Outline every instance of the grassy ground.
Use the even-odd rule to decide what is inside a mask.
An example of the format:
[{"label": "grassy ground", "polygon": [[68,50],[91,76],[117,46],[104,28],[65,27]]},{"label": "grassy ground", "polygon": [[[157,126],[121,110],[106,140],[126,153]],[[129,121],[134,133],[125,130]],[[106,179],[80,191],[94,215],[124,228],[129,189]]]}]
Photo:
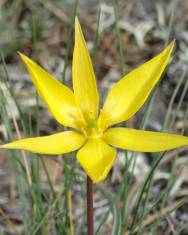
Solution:
[{"label": "grassy ground", "polygon": [[[63,129],[52,118],[37,95],[31,82],[22,64],[15,52],[19,50],[30,56],[67,85],[71,85],[71,65],[74,36],[73,31],[74,17],[78,15],[91,52],[101,94],[104,98],[107,91],[122,75],[159,52],[171,39],[176,38],[176,48],[171,62],[159,85],[141,111],[125,125],[141,129],[163,130],[188,135],[188,84],[187,75],[188,51],[187,47],[188,43],[186,27],[188,5],[186,0],[178,1],[121,0],[117,1],[68,1],[56,0],[52,1],[34,0],[25,1],[21,0],[5,0],[0,2],[0,53],[1,57],[0,70],[0,125],[1,143],[25,136],[46,135]],[[132,235],[188,234],[188,214],[187,210],[188,194],[188,153],[186,148],[174,151],[157,154],[149,154],[126,152],[119,152],[116,162],[107,180],[103,183],[95,186],[94,202],[95,214],[95,233],[99,235],[113,234]],[[17,151],[11,152],[0,150],[0,235],[16,234],[32,235],[53,234],[86,234],[86,218],[85,193],[86,176],[75,160],[75,156],[71,154],[64,156],[39,156],[24,152]]]}]

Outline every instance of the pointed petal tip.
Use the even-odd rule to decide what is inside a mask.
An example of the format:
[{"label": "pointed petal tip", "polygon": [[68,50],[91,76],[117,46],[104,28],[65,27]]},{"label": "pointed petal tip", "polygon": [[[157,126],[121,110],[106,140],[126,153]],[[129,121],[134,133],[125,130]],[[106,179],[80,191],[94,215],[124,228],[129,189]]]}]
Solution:
[{"label": "pointed petal tip", "polygon": [[24,54],[18,51],[17,52],[17,53],[23,62],[26,63],[26,59],[28,61],[30,61],[29,57],[28,57]]},{"label": "pointed petal tip", "polygon": [[75,23],[78,23],[79,22],[78,17],[79,16],[75,16]]},{"label": "pointed petal tip", "polygon": [[25,55],[19,51],[17,51],[17,54],[22,61],[24,60],[24,57]]},{"label": "pointed petal tip", "polygon": [[75,20],[75,33],[79,32],[81,27],[79,21],[78,17],[76,15]]},{"label": "pointed petal tip", "polygon": [[175,46],[175,44],[176,40],[174,38],[168,45],[166,49],[167,50],[169,50],[169,54],[171,54]]},{"label": "pointed petal tip", "polygon": [[19,51],[17,51],[17,54],[21,57],[23,57],[25,55]]},{"label": "pointed petal tip", "polygon": [[0,149],[7,149],[11,148],[10,143],[5,144],[1,145],[0,144]]},{"label": "pointed petal tip", "polygon": [[88,175],[91,179],[94,184],[98,184],[105,180],[107,176],[104,178],[105,177],[96,179]]},{"label": "pointed petal tip", "polygon": [[94,184],[98,184],[105,180],[108,176],[108,172],[107,174],[105,173],[102,174],[98,176],[97,177],[92,174],[93,173],[88,171],[86,172],[87,176],[89,176],[92,181]]},{"label": "pointed petal tip", "polygon": [[175,46],[176,41],[175,37],[171,42],[171,44],[174,44]]},{"label": "pointed petal tip", "polygon": [[169,43],[174,46],[176,42],[176,39],[175,38]]}]

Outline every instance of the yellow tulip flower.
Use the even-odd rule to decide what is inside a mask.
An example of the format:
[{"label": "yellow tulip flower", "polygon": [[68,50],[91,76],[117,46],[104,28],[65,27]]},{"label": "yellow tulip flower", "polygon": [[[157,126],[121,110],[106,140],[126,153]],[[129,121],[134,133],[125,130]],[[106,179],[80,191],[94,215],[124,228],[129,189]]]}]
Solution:
[{"label": "yellow tulip flower", "polygon": [[168,62],[175,42],[170,43],[167,48],[155,57],[126,75],[113,86],[106,98],[103,107],[99,112],[99,96],[92,64],[87,47],[78,19],[76,17],[75,24],[75,41],[72,70],[73,88],[74,92],[66,86],[62,84],[38,65],[26,56],[20,53],[22,59],[39,94],[46,104],[50,112],[60,124],[72,128],[69,130],[48,136],[22,139],[1,146],[1,148],[16,149],[20,149],[42,154],[62,154],[78,150],[77,154],[77,158],[81,165],[88,175],[95,183],[105,179],[113,164],[116,158],[116,151],[115,147],[133,151],[153,152],[164,151],[187,145],[188,145],[188,137],[179,135],[138,130],[120,127],[110,127],[116,124],[128,120],[140,109],[159,80]]}]

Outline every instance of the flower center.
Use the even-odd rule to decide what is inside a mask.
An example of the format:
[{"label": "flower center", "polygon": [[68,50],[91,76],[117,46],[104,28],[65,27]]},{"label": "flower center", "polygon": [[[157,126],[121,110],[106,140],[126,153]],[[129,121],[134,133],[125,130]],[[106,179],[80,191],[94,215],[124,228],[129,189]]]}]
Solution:
[{"label": "flower center", "polygon": [[103,130],[101,127],[101,122],[98,120],[87,117],[86,118],[80,110],[78,110],[77,115],[77,119],[76,117],[77,122],[77,126],[84,135],[88,138],[100,138],[102,136]]},{"label": "flower center", "polygon": [[98,138],[100,137],[102,133],[98,124],[97,120],[90,120],[87,122],[87,126],[85,128],[85,134],[86,134],[88,138]]}]

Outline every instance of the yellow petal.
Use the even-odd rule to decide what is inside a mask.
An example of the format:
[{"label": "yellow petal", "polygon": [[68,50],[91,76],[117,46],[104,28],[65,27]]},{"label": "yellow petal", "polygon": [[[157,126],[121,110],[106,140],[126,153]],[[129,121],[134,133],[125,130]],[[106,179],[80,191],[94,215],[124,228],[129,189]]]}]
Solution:
[{"label": "yellow petal", "polygon": [[19,54],[20,56],[25,65],[36,88],[38,92],[43,99],[52,114],[60,124],[71,127],[76,127],[75,120],[74,116],[76,116],[76,110],[74,97],[73,93],[69,88],[62,84],[57,80],[38,65],[33,61],[26,56],[20,53]]},{"label": "yellow petal", "polygon": [[135,151],[150,152],[157,152],[169,150],[188,145],[188,137],[172,134],[158,132],[146,131],[132,129],[126,128],[109,128],[104,134],[103,138],[107,143],[119,148]]},{"label": "yellow petal", "polygon": [[45,154],[61,154],[70,152],[74,151],[78,149],[84,144],[85,140],[83,136],[76,132],[72,131],[67,131],[43,137],[38,137],[22,139],[3,145],[0,146],[0,148],[14,149],[25,150],[36,153]]},{"label": "yellow petal", "polygon": [[115,159],[116,154],[116,150],[111,147],[104,142],[103,140],[97,139],[91,139],[78,151],[77,156],[77,158],[89,177],[95,182],[97,182],[101,181],[105,179],[113,164]]},{"label": "yellow petal", "polygon": [[99,98],[96,84],[95,75],[93,69],[93,68],[87,47],[78,19],[76,17],[75,24],[75,43],[73,57],[73,66],[72,70],[73,76],[73,87],[77,105],[78,105],[86,118],[89,119],[94,119],[96,118],[98,114],[98,110]]},{"label": "yellow petal", "polygon": [[103,119],[104,119],[108,126],[127,120],[133,115],[137,112],[144,103],[152,90],[160,78],[167,64],[172,51],[174,44],[174,40],[169,46],[158,55],[131,72],[124,77],[118,82],[116,83],[109,93],[105,101],[103,109],[101,114]]}]

